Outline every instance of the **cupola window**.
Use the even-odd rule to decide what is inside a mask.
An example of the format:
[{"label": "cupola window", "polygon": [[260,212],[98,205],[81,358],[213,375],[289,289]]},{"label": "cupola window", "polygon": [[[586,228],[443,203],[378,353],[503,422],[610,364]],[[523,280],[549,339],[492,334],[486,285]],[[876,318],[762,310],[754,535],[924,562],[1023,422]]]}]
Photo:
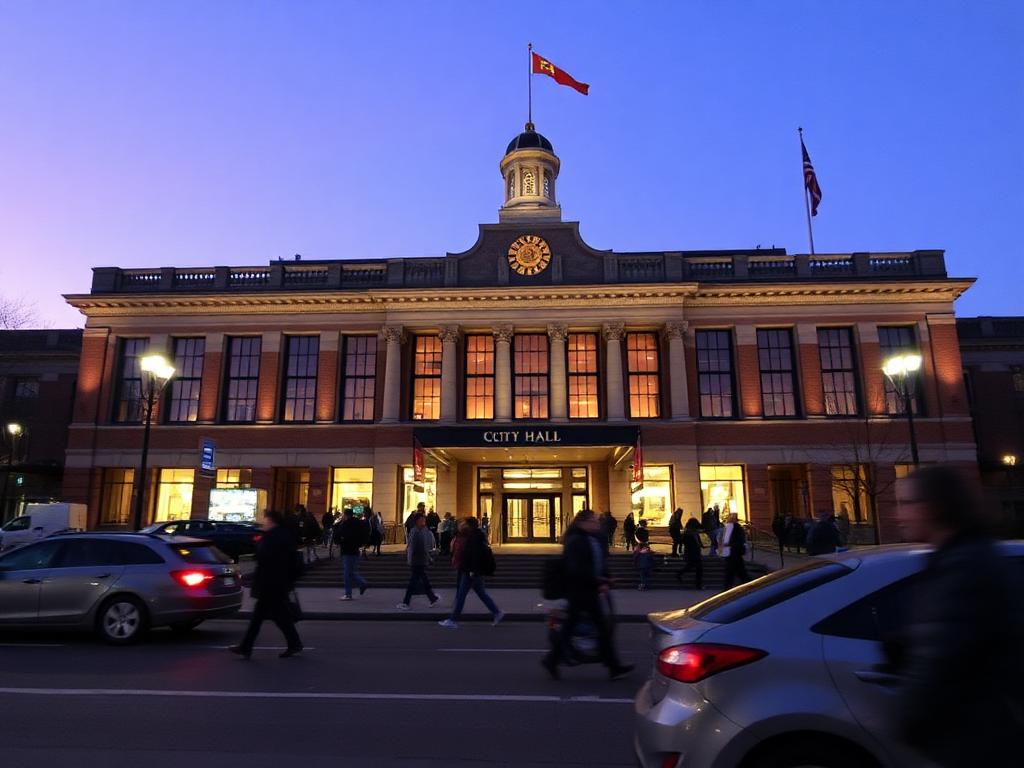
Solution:
[{"label": "cupola window", "polygon": [[508,179],[508,199],[512,199],[515,195],[515,176],[514,172],[509,174]]},{"label": "cupola window", "polygon": [[551,176],[548,171],[544,171],[543,178],[543,194],[546,198],[551,199]]},{"label": "cupola window", "polygon": [[523,195],[536,195],[536,184],[534,172],[531,170],[525,170],[523,173]]}]

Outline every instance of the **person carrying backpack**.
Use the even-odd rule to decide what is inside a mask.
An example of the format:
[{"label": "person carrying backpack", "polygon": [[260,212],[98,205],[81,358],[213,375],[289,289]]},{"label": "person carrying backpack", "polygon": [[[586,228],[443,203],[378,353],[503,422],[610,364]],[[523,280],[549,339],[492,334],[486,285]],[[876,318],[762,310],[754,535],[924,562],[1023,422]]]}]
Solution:
[{"label": "person carrying backpack", "polygon": [[497,625],[504,618],[504,614],[494,602],[486,590],[484,578],[494,574],[496,565],[494,555],[476,518],[470,517],[460,524],[459,537],[462,541],[453,548],[453,564],[458,570],[457,591],[451,616],[438,624],[444,628],[455,629],[464,607],[466,598],[470,590],[474,591],[493,616],[493,624]]}]

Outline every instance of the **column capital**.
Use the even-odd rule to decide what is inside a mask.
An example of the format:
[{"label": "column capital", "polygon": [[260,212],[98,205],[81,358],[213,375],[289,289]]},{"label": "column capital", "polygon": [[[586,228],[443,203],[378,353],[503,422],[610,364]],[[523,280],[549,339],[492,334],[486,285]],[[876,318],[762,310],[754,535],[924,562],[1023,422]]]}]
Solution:
[{"label": "column capital", "polygon": [[605,323],[602,327],[602,334],[605,340],[610,342],[621,340],[624,334],[624,322],[612,322],[610,323]]},{"label": "column capital", "polygon": [[492,332],[497,342],[511,343],[514,333],[513,325],[507,324],[505,325],[498,325],[493,328]]},{"label": "column capital", "polygon": [[682,340],[689,329],[689,321],[681,320],[679,321],[669,321],[664,324],[663,333],[664,337],[669,340],[678,339]]},{"label": "column capital", "polygon": [[459,339],[461,331],[460,327],[456,325],[441,326],[439,333],[442,343],[457,343]]},{"label": "column capital", "polygon": [[387,343],[396,343],[401,344],[404,339],[404,328],[400,325],[391,325],[389,326],[384,326],[381,330],[381,336],[385,339]]},{"label": "column capital", "polygon": [[564,324],[549,324],[547,327],[547,333],[551,341],[564,341],[567,339],[568,331],[568,326]]}]

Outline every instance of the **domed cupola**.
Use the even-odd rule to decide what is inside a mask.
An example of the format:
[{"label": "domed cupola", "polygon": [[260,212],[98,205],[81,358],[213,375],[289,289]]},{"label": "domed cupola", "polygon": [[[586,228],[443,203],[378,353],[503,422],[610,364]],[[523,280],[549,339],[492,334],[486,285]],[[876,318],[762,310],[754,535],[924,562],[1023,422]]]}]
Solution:
[{"label": "domed cupola", "polygon": [[533,123],[526,123],[525,130],[511,141],[499,166],[504,182],[504,204],[499,211],[499,222],[540,221],[561,221],[561,211],[556,201],[555,182],[559,171],[560,163],[549,140],[535,131]]}]

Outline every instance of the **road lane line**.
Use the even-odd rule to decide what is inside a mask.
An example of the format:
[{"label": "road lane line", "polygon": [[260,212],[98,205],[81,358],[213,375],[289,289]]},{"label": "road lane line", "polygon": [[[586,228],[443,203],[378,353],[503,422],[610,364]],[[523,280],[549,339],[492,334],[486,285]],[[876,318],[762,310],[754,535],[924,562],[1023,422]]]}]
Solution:
[{"label": "road lane line", "polygon": [[525,695],[381,693],[238,691],[168,690],[154,689],[48,688],[1,687],[0,694],[6,695],[72,696],[93,697],[109,696],[232,699],[291,699],[374,701],[452,701],[486,703],[540,703],[633,705],[633,699],[586,696]]},{"label": "road lane line", "polygon": [[438,648],[437,652],[468,653],[472,652],[481,653],[546,653],[547,649],[528,649],[506,648]]}]

